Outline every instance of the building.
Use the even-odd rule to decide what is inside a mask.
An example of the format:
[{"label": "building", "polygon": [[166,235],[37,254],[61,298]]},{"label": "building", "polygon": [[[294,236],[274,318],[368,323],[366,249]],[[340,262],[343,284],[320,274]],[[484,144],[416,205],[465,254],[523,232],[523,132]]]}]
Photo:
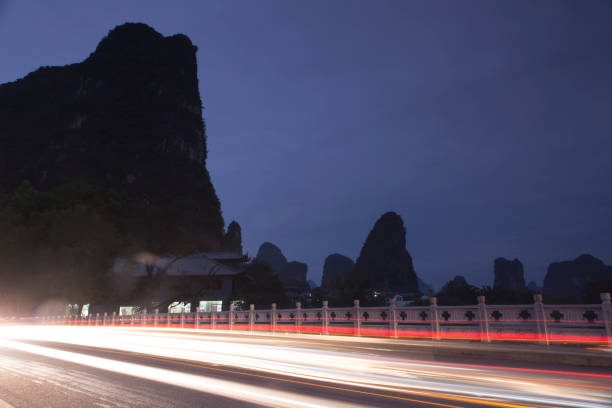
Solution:
[{"label": "building", "polygon": [[[228,308],[227,302],[233,291],[236,281],[244,276],[244,265],[248,260],[248,256],[241,254],[225,252],[215,253],[206,253],[202,252],[180,257],[165,257],[155,258],[144,256],[138,257],[134,260],[117,259],[113,267],[113,274],[128,283],[132,290],[118,294],[123,302],[129,304],[120,306],[125,308],[134,305],[151,305],[159,308],[160,312],[170,311],[175,312],[194,312],[198,306],[203,311],[220,310]],[[136,311],[137,309],[122,309]]]}]

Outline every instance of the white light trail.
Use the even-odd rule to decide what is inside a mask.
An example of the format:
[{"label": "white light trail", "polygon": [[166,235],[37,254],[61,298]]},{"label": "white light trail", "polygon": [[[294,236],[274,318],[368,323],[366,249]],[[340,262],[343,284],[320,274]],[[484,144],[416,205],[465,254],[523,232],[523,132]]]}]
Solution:
[{"label": "white light trail", "polygon": [[353,404],[344,404],[320,398],[308,397],[301,395],[227,381],[204,376],[184,373],[177,371],[152,367],[65,351],[8,340],[0,339],[0,347],[5,347],[11,349],[70,362],[89,367],[119,374],[134,376],[143,379],[172,385],[257,404],[274,407],[288,407],[312,408],[335,407],[339,408],[356,406]]},{"label": "white light trail", "polygon": [[[334,386],[359,387],[377,392],[393,392],[407,395],[448,399],[449,403],[483,401],[493,405],[520,404],[568,407],[601,408],[610,407],[612,389],[605,379],[577,378],[550,374],[546,375],[508,370],[497,370],[481,366],[432,364],[426,361],[412,361],[375,355],[324,350],[314,348],[279,345],[279,338],[226,337],[210,334],[145,329],[127,328],[46,326],[12,327],[0,334],[1,344],[13,347],[39,347],[18,342],[22,340],[53,342],[113,350],[119,353],[138,353],[157,357],[247,369],[270,375],[291,377],[305,381],[321,381]],[[173,374],[162,374],[149,367],[136,365],[123,373],[157,381],[161,378],[178,378],[176,373],[187,376],[184,384],[197,384],[196,378],[209,378],[167,370]],[[236,390],[243,388],[254,395],[273,393],[281,401],[286,397],[269,388],[252,390],[248,386],[233,382],[216,387],[217,393],[230,388],[232,396],[236,397]],[[60,356],[79,364],[91,358],[100,358],[43,347],[34,350]],[[297,406],[296,401],[314,405],[335,406],[331,401],[311,401],[298,394],[288,396],[292,406]],[[112,369],[118,361],[103,359],[109,362]],[[280,401],[262,403],[279,406]],[[209,389],[204,392],[216,393]]]}]

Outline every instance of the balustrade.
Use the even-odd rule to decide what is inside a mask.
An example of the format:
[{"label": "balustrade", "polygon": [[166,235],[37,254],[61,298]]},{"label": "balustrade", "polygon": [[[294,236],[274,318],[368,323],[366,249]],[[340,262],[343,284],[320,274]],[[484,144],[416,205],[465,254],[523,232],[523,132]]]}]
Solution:
[{"label": "balustrade", "polygon": [[479,340],[486,342],[494,340],[512,340],[535,341],[545,345],[562,341],[588,341],[592,338],[599,343],[606,343],[612,347],[612,305],[609,293],[601,293],[602,304],[568,305],[544,305],[541,295],[535,295],[533,305],[487,305],[484,296],[478,296],[478,304],[473,306],[439,306],[435,297],[430,298],[430,306],[418,306],[398,307],[392,299],[388,306],[378,307],[361,307],[358,299],[354,301],[353,307],[340,307],[330,308],[325,300],[321,308],[303,309],[299,301],[294,309],[278,309],[276,304],[272,304],[270,309],[257,309],[251,304],[248,310],[236,310],[232,304],[228,312],[202,312],[197,307],[195,313],[168,313],[160,314],[158,308],[150,315],[145,308],[139,315],[118,316],[116,312],[90,314],[86,317],[70,315],[64,316],[41,316],[36,319],[40,324],[51,325],[116,326],[164,327],[185,327],[256,331],[287,331],[299,333],[342,334],[372,336],[429,338],[433,340],[448,338]]}]

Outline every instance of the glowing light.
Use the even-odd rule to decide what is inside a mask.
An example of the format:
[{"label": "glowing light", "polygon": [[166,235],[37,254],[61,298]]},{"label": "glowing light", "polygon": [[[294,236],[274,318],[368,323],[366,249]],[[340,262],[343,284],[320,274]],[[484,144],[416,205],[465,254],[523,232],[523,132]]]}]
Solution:
[{"label": "glowing light", "polygon": [[[612,376],[576,371],[562,371],[411,360],[372,355],[369,347],[366,353],[333,351],[335,338],[317,339],[319,348],[310,347],[304,338],[293,346],[286,346],[288,340],[273,336],[221,336],[216,331],[133,328],[54,326],[11,326],[9,330],[0,331],[0,346],[71,361],[81,364],[163,382],[165,378],[171,378],[175,386],[178,378],[185,378],[182,386],[224,396],[231,390],[229,398],[262,398],[259,404],[281,406],[342,406],[331,400],[305,398],[301,395],[277,393],[274,389],[253,389],[241,383],[211,382],[208,376],[185,374],[175,370],[155,371],[149,367],[86,355],[90,348],[105,349],[110,353],[122,354],[137,353],[145,359],[167,361],[175,366],[188,365],[199,367],[203,370],[234,372],[243,376],[257,376],[272,380],[290,382],[307,386],[337,389],[341,391],[370,394],[386,398],[396,397],[415,402],[427,397],[449,402],[440,405],[457,407],[459,403],[475,403],[492,406],[519,407],[545,404],[560,407],[580,407],[591,408],[608,407],[612,392],[609,382]],[[20,342],[33,340],[77,345],[83,352],[67,352]],[[354,338],[355,343],[373,340]],[[275,399],[264,399],[266,395],[273,395]],[[286,398],[293,405],[283,405]],[[213,388],[203,384],[216,384]]]}]

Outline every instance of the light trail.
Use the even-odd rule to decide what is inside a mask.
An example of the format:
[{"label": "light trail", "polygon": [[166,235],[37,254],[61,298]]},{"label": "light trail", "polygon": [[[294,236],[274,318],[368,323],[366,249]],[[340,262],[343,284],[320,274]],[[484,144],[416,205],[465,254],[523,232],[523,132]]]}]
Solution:
[{"label": "light trail", "polygon": [[169,384],[226,397],[268,406],[314,408],[319,408],[331,406],[341,408],[355,405],[337,403],[320,398],[308,397],[291,393],[271,390],[266,388],[247,385],[236,386],[234,382],[226,381],[202,376],[183,373],[176,371],[157,368],[76,353],[69,352],[7,340],[0,340],[0,346],[33,354],[49,357],[115,373],[133,376],[148,380]]},{"label": "light trail", "polygon": [[[610,342],[610,338],[603,334],[598,335],[549,333],[545,334],[531,333],[497,332],[491,331],[487,333],[475,330],[444,332],[445,331],[434,332],[430,330],[410,329],[399,327],[395,330],[376,328],[361,326],[358,335],[363,337],[384,338],[419,339],[462,340],[482,340],[524,343],[539,343],[543,342],[565,344],[585,344],[607,346]],[[256,324],[252,326],[238,322],[231,326],[231,330],[237,330],[261,332],[277,332],[323,334],[341,336],[357,336],[357,330],[354,326],[355,318],[340,318],[336,321],[346,326],[329,326],[325,329],[320,325],[300,325],[299,329],[295,324],[282,324],[283,321],[294,321],[290,318],[280,318],[278,326],[274,327],[270,324]],[[192,322],[176,323],[172,321],[157,320],[156,324],[149,323],[150,319],[145,319],[135,316],[132,321],[112,321],[98,319],[88,320],[59,320],[48,324],[55,325],[66,325],[120,327],[126,328],[135,326],[152,328],[197,329],[208,329],[212,327],[210,317],[198,317],[198,325]],[[503,319],[498,322],[489,320],[490,324],[519,322],[524,323],[523,319]],[[229,330],[230,326],[226,323],[217,322],[214,328],[218,330]],[[554,320],[546,320],[530,319],[530,323],[546,322],[554,325]],[[36,321],[35,317],[13,321],[13,325],[22,322]],[[368,322],[388,324],[388,320],[376,319],[369,319]],[[607,321],[595,320],[588,323],[592,325],[605,325]],[[430,321],[416,320],[402,320],[402,322],[422,323]],[[585,323],[578,320],[564,320],[564,323]],[[302,322],[319,321],[314,318],[302,319]],[[481,321],[473,318],[470,323],[475,324]],[[461,320],[450,320],[445,322],[466,322]]]},{"label": "light trail", "polygon": [[[178,364],[189,364],[210,370],[231,371],[231,367],[252,372],[232,371],[239,374],[264,377],[272,380],[293,382],[314,387],[326,387],[349,392],[361,392],[386,398],[401,398],[423,404],[432,404],[419,398],[431,398],[448,401],[447,407],[465,403],[504,407],[545,406],[597,408],[611,407],[612,391],[609,386],[611,375],[548,370],[408,360],[354,352],[324,350],[300,346],[288,346],[279,344],[282,339],[271,336],[267,339],[222,337],[211,333],[170,332],[164,329],[155,330],[134,328],[32,326],[21,326],[4,330],[0,335],[0,346],[6,347],[161,382],[166,378],[174,378],[172,384],[220,395],[230,384],[218,383],[214,389],[192,388],[198,383],[191,373],[186,375],[184,384],[176,380],[178,371],[166,370],[162,373],[150,367],[24,343],[22,341],[58,342],[75,346],[109,350],[119,354],[136,353],[150,359],[166,359]],[[264,394],[274,394],[278,400],[261,400],[260,404],[278,406],[287,396],[295,407],[297,400],[311,406],[341,406],[332,401],[311,400],[301,395],[276,395],[277,391],[266,388]],[[235,397],[242,395],[236,391],[245,389],[244,395],[258,395],[263,391],[240,383],[232,382],[231,389]],[[207,384],[210,377],[194,376],[206,379]],[[295,378],[290,381],[281,377]]]}]

